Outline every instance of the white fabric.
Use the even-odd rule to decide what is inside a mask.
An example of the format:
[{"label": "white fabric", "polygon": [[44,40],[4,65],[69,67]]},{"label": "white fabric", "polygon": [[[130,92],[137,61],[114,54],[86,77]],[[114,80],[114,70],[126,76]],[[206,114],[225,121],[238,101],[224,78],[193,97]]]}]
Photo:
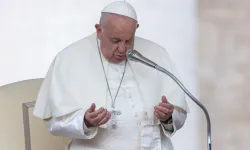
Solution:
[{"label": "white fabric", "polygon": [[[54,60],[49,70],[40,90],[33,113],[34,115],[43,119],[56,118],[66,116],[78,110],[82,110],[84,112],[90,107],[92,103],[96,104],[97,108],[104,107],[110,110],[111,103],[110,99],[106,99],[107,93],[107,87],[99,55],[95,33],[69,46],[59,53]],[[133,74],[139,92],[135,92],[141,94],[142,107],[140,112],[139,106],[134,113],[143,114],[141,118],[140,117],[136,118],[143,123],[142,133],[146,133],[147,131],[153,131],[156,133],[155,138],[160,135],[160,131],[159,124],[164,129],[163,125],[160,122],[153,114],[153,107],[158,104],[161,100],[162,95],[166,95],[169,102],[187,112],[189,112],[187,104],[185,100],[184,93],[172,79],[161,73],[151,68],[136,62],[129,61],[128,63]],[[176,73],[166,52],[163,48],[156,44],[147,40],[135,36],[134,48],[153,61],[162,66],[174,74]],[[98,130],[100,132],[108,129],[108,124],[104,124]],[[160,136],[165,138],[170,134],[166,130],[162,130],[166,136]],[[149,138],[148,144],[155,141]],[[159,147],[159,139],[155,147]],[[148,146],[143,144],[143,140],[140,146]],[[143,137],[147,138],[146,134],[142,134]],[[77,127],[72,126],[72,130]],[[79,140],[82,142],[85,140]]]},{"label": "white fabric", "polygon": [[[91,103],[96,103],[97,107],[102,107],[109,108],[105,99],[107,87],[102,68],[98,51],[96,39],[96,34],[93,34],[69,46],[57,54],[56,58],[53,61],[40,89],[33,114],[38,117],[44,119],[63,116],[80,109],[84,109],[87,110],[91,105]],[[147,66],[129,60],[129,64],[135,76],[138,87],[143,99],[144,105],[144,110],[147,111],[147,115],[148,119],[154,119],[154,115],[152,111],[153,107],[161,101],[162,95],[165,95],[170,103],[183,109],[184,111],[189,112],[188,106],[186,101],[184,92],[181,89],[171,78]],[[154,61],[176,75],[173,66],[169,57],[164,49],[156,44],[147,40],[135,36],[134,48],[145,56]]]},{"label": "white fabric", "polygon": [[[168,150],[173,149],[172,144],[168,145],[167,143],[171,143],[168,138],[163,138],[161,137],[159,125],[152,125],[148,126],[145,124],[141,131],[140,122],[141,119],[137,119],[138,117],[142,117],[146,114],[143,111],[143,105],[141,96],[139,94],[137,86],[132,72],[129,66],[127,66],[126,73],[117,98],[116,103],[116,110],[120,110],[122,112],[121,115],[117,116],[118,122],[117,129],[113,130],[109,124],[108,129],[104,130],[100,129],[99,132],[101,132],[98,136],[94,138],[97,132],[97,128],[87,129],[83,122],[83,118],[84,112],[80,110],[67,118],[68,123],[61,119],[53,119],[49,121],[48,126],[51,133],[55,135],[69,137],[74,139],[71,146],[71,150],[88,150],[92,149],[99,150],[130,150],[141,149],[145,148],[158,149],[166,149]],[[124,62],[118,65],[110,64],[109,65],[103,57],[106,74],[107,73],[113,98],[114,97],[125,67]],[[185,115],[179,115],[175,109],[173,114],[174,126],[176,121],[177,122],[184,124],[185,120]],[[171,130],[173,125],[163,125],[166,129],[166,130]],[[167,137],[169,137],[174,134],[174,132],[168,131]],[[152,143],[151,138],[153,139],[155,138],[153,146],[147,143]],[[175,126],[173,129],[178,130],[180,126]],[[110,99],[109,93],[107,90],[107,98]],[[92,139],[87,141],[81,140],[82,139]],[[145,147],[140,148],[140,145]],[[85,134],[89,133],[87,137]]]},{"label": "white fabric", "polygon": [[[79,110],[69,115],[63,119],[62,117],[58,118],[54,118],[46,122],[48,129],[53,135],[58,136],[62,136],[74,139],[70,147],[70,150],[101,150],[99,149],[95,149],[91,148],[95,142],[88,140],[87,143],[80,139],[90,139],[94,138],[97,134],[97,131],[102,133],[103,128],[98,131],[98,128],[94,128],[88,129],[84,123],[81,119],[83,118],[85,112],[81,111],[83,110]],[[172,116],[173,118],[173,125],[175,130],[177,130],[181,128],[184,123],[186,119],[186,114],[184,114],[175,110],[174,111]],[[171,141],[167,138],[161,135],[162,141],[161,139],[162,147],[160,148],[167,150],[171,150],[173,147]],[[170,137],[176,132],[174,130],[173,132],[167,131],[172,129],[171,128],[172,124],[168,125],[167,124],[165,125],[163,124],[167,130],[166,131],[169,135],[167,136]],[[152,132],[146,132],[144,133],[150,133],[147,135],[152,135]],[[102,141],[103,135],[102,138],[99,138],[99,141]],[[85,147],[85,145],[90,145],[89,147]],[[124,131],[129,131],[127,130],[123,128]],[[105,135],[104,138],[106,138]],[[170,147],[172,148],[167,148]]]},{"label": "white fabric", "polygon": [[50,133],[51,133],[56,136],[61,136],[70,138],[75,139],[91,139],[97,134],[98,128],[95,127],[91,128],[87,128],[83,120],[85,112],[83,110],[79,110],[69,115],[62,117],[54,118],[44,122],[46,123],[46,124]]},{"label": "white fabric", "polygon": [[128,3],[124,1],[117,1],[113,2],[104,7],[104,10],[103,8],[102,12],[106,12],[120,15],[126,16],[133,19],[137,21],[137,16],[136,12],[132,6]]}]

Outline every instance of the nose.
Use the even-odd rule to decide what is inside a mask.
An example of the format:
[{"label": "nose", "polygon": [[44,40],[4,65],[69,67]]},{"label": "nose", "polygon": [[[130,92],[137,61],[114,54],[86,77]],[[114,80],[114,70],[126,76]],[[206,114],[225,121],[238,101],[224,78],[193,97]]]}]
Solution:
[{"label": "nose", "polygon": [[127,49],[127,45],[124,41],[124,43],[120,43],[118,49],[118,50],[121,54],[125,54]]}]

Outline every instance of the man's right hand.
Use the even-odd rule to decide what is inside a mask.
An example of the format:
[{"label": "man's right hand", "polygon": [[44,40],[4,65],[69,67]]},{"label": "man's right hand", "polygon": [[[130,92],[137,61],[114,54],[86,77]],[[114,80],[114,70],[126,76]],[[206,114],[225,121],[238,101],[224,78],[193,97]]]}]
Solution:
[{"label": "man's right hand", "polygon": [[88,128],[93,127],[99,126],[108,122],[111,116],[111,115],[107,110],[103,108],[99,108],[98,110],[95,110],[96,108],[95,104],[92,104],[90,108],[87,111],[84,116],[84,121],[86,125]]}]

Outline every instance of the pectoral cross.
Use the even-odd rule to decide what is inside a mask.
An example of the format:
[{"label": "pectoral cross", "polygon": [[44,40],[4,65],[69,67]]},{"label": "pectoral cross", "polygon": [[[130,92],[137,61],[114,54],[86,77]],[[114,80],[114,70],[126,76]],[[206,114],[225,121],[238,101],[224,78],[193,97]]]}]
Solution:
[{"label": "pectoral cross", "polygon": [[117,127],[117,123],[116,116],[121,114],[121,111],[117,110],[119,111],[115,110],[112,110],[111,113],[111,121],[112,129],[116,129]]}]

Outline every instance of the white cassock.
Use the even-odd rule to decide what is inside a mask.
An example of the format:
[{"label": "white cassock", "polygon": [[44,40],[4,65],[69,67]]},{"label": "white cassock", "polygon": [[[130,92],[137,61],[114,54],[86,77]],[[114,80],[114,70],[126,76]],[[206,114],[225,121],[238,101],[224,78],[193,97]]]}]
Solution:
[{"label": "white cassock", "polygon": [[[87,128],[83,120],[86,110],[90,107],[92,103],[95,103],[97,108],[104,107],[111,111],[111,100],[104,74],[98,49],[97,37],[95,33],[87,37],[74,43],[58,53],[49,70],[40,90],[33,114],[38,117],[44,119],[49,131],[54,135],[67,137],[73,139],[67,149],[74,150],[170,150],[174,149],[170,139],[178,129],[182,127],[186,119],[186,116],[189,111],[188,106],[186,102],[184,93],[181,89],[171,78],[160,72],[149,67],[136,62],[128,61],[123,81],[119,92],[115,102],[115,112],[122,112],[116,116],[117,123],[115,130],[111,126],[110,121],[102,126],[93,128]],[[135,36],[134,49],[176,75],[174,68],[165,49],[158,45],[152,42]],[[110,63],[101,55],[111,91],[113,99],[114,98],[122,77],[125,65],[125,61],[118,64],[114,64]],[[173,120],[172,124],[162,124],[154,115],[154,106],[160,104],[162,95],[166,96],[168,101],[173,104],[175,108],[172,116]]]}]

